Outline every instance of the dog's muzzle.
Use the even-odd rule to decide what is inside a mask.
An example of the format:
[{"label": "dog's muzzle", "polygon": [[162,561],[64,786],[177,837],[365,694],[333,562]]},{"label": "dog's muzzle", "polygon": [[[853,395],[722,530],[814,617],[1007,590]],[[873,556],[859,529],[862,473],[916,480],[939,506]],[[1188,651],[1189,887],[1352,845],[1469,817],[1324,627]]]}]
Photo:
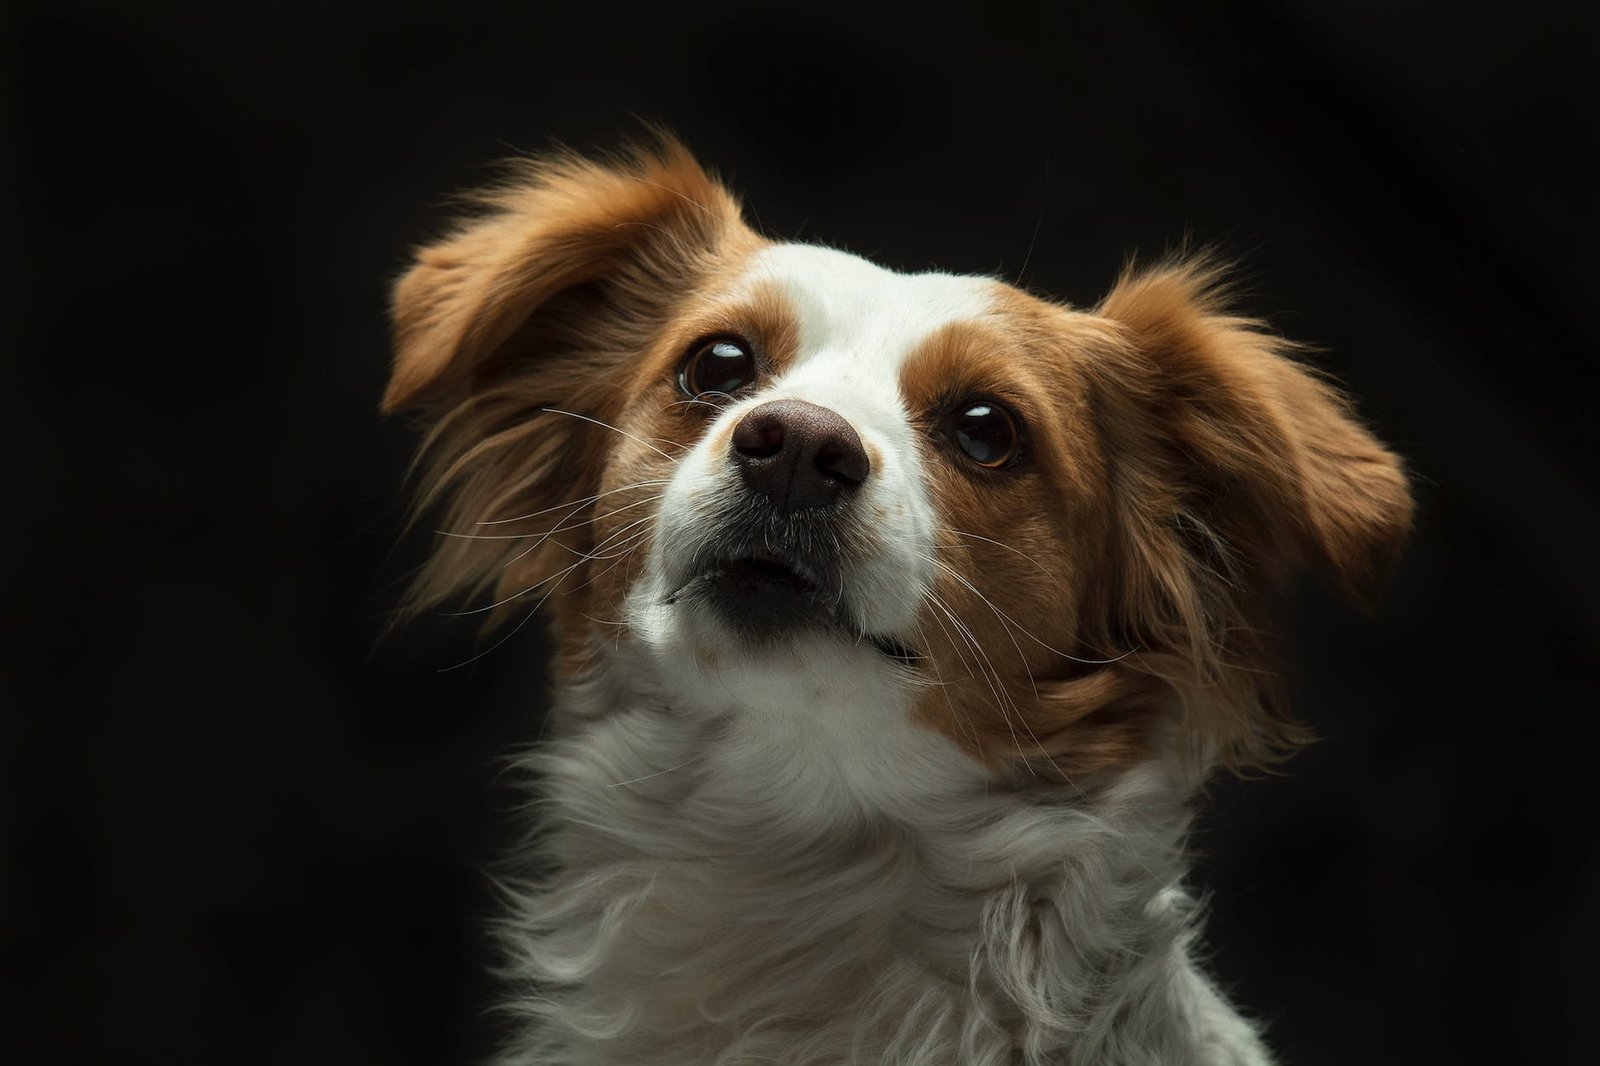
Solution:
[{"label": "dog's muzzle", "polygon": [[871,474],[871,463],[858,431],[836,411],[796,398],[766,402],[745,413],[732,432],[727,460],[739,473],[712,518],[701,545],[680,569],[681,579],[667,601],[708,611],[742,638],[757,644],[773,644],[804,630],[834,630],[852,639],[865,639],[900,660],[911,656],[902,646],[866,633],[854,619],[863,613],[852,600],[851,565],[867,544],[856,502]]}]

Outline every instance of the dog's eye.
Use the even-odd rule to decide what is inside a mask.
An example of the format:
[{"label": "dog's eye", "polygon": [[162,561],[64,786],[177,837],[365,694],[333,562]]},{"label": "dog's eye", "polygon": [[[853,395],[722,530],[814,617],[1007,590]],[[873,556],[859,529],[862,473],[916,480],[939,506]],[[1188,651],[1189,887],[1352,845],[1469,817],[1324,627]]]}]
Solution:
[{"label": "dog's eye", "polygon": [[974,400],[958,404],[945,419],[944,432],[953,443],[977,465],[991,469],[997,469],[1006,465],[1016,457],[1020,449],[1021,435],[1018,420],[1007,408],[992,400]]},{"label": "dog's eye", "polygon": [[757,372],[755,360],[747,345],[739,340],[725,337],[696,342],[679,368],[678,383],[683,394],[692,398],[708,395],[731,395],[755,381]]}]

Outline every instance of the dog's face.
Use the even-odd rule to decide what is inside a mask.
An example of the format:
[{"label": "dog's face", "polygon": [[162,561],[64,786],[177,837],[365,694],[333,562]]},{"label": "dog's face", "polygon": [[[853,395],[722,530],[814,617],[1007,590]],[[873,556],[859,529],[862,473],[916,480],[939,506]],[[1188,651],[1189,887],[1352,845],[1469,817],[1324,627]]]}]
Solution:
[{"label": "dog's face", "polygon": [[1354,422],[1338,395],[1283,357],[1283,343],[1219,309],[1211,269],[1187,262],[1128,277],[1093,311],[1073,311],[987,278],[895,273],[836,250],[764,241],[743,225],[735,203],[676,147],[609,166],[568,159],[536,168],[491,198],[492,213],[423,253],[395,297],[399,352],[387,407],[421,406],[433,416],[431,497],[448,499],[446,539],[419,587],[419,605],[489,587],[503,612],[554,605],[566,674],[588,671],[624,641],[656,662],[669,696],[717,714],[883,713],[944,736],[982,767],[1018,766],[1074,781],[1136,762],[1159,744],[1180,745],[1203,762],[1260,760],[1295,737],[1268,684],[1258,627],[1271,588],[1302,562],[1321,563],[1352,585],[1366,584],[1400,544],[1410,503],[1397,462]]}]

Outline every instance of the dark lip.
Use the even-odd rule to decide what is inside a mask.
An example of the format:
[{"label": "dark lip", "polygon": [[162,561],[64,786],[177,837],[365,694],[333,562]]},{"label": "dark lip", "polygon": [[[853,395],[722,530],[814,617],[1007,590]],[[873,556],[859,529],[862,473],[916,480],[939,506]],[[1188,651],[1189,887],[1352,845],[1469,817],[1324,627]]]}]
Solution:
[{"label": "dark lip", "polygon": [[885,657],[903,666],[914,668],[922,657],[919,652],[891,636],[862,632],[850,622],[836,594],[827,591],[827,587],[839,588],[837,579],[828,583],[801,561],[768,548],[754,548],[718,556],[694,568],[692,577],[669,595],[665,601],[671,605],[689,596],[710,601],[712,587],[723,581],[759,583],[782,595],[793,597],[807,605],[801,619],[775,633],[762,634],[769,640],[803,626],[834,629],[853,640],[864,641]]},{"label": "dark lip", "polygon": [[725,571],[746,569],[775,578],[788,578],[820,593],[821,583],[816,576],[793,560],[771,551],[754,550],[748,555],[726,558],[713,565],[707,572],[717,569]]}]

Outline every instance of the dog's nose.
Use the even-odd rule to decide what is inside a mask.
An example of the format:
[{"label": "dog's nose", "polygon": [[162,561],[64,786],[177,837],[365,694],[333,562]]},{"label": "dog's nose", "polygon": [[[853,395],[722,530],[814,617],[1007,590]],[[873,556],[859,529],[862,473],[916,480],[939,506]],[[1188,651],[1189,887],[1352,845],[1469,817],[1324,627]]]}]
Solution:
[{"label": "dog's nose", "polygon": [[857,431],[838,412],[798,399],[782,399],[763,404],[746,413],[732,432],[733,459],[749,488],[768,496],[780,509],[792,511],[824,506],[863,482],[870,472],[870,462]]}]

